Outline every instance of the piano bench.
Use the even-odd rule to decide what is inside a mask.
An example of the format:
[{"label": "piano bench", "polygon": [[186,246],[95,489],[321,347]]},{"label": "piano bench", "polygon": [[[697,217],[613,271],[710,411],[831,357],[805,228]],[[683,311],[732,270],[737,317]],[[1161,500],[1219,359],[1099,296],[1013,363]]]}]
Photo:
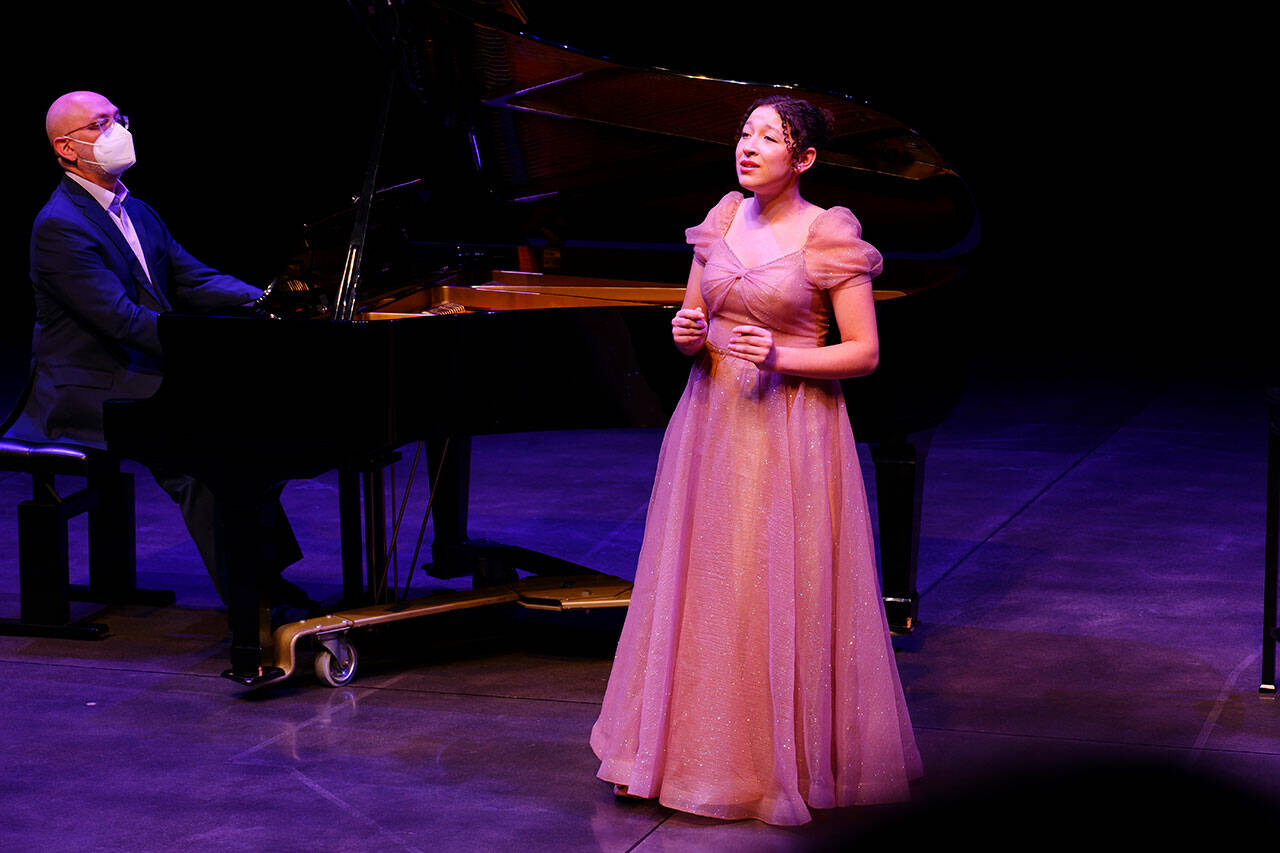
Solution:
[{"label": "piano bench", "polygon": [[[30,474],[33,497],[17,505],[20,597],[20,618],[0,619],[0,635],[100,639],[107,635],[107,625],[85,620],[71,621],[71,601],[107,604],[132,603],[161,606],[174,603],[174,592],[137,589],[136,582],[136,544],[134,486],[133,474],[121,471],[118,459],[103,451],[72,444],[38,443],[0,437],[0,471]],[[89,584],[70,583],[68,521],[84,512],[88,514]],[[66,496],[57,493],[55,476],[84,477],[85,487]]]}]

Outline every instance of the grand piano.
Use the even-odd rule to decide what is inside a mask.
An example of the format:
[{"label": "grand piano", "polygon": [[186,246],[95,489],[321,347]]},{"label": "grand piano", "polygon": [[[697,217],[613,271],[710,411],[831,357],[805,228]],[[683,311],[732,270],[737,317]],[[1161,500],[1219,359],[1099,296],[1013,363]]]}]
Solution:
[{"label": "grand piano", "polygon": [[[344,584],[349,599],[374,597],[382,585],[386,509],[380,471],[407,445],[424,441],[434,470],[432,575],[474,577],[477,587],[503,580],[513,559],[534,572],[558,570],[529,552],[470,540],[466,527],[470,436],[521,431],[665,426],[691,364],[670,345],[670,315],[681,300],[691,257],[682,232],[732,188],[732,142],[747,103],[789,86],[728,81],[624,64],[545,40],[516,4],[420,1],[367,11],[387,57],[386,85],[362,192],[353,206],[306,227],[304,245],[273,285],[266,317],[162,316],[158,329],[168,362],[164,383],[151,399],[107,404],[107,444],[121,456],[182,468],[210,483],[231,514],[253,522],[263,497],[290,480],[339,470]],[[856,437],[870,447],[874,464],[883,593],[892,628],[909,633],[918,618],[916,567],[924,463],[930,434],[956,402],[964,375],[956,344],[955,302],[979,221],[967,187],[931,145],[902,123],[840,93],[806,90],[801,95],[832,110],[838,131],[809,178],[805,196],[817,204],[850,206],[887,262],[875,285],[882,362],[877,374],[844,383]],[[256,579],[264,542],[252,538],[226,542],[232,662],[226,676],[250,686],[279,679],[262,658]],[[408,102],[451,167],[378,184],[388,112]],[[222,354],[215,370],[202,356],[213,349]]]}]

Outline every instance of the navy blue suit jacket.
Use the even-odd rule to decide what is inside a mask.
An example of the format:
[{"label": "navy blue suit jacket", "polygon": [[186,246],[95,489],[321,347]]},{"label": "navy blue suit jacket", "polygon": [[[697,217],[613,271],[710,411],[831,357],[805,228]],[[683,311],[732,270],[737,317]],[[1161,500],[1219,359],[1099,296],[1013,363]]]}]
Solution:
[{"label": "navy blue suit jacket", "polygon": [[36,319],[32,348],[33,377],[25,407],[9,434],[31,440],[67,440],[98,446],[102,445],[102,404],[106,399],[145,398],[156,392],[164,360],[157,334],[157,315],[171,311],[202,313],[228,310],[249,303],[262,293],[259,289],[201,264],[177,243],[154,210],[130,194],[124,207],[137,233],[152,277],[151,282],[119,229],[95,198],[65,174],[34,222],[30,247],[30,274],[35,296]]}]

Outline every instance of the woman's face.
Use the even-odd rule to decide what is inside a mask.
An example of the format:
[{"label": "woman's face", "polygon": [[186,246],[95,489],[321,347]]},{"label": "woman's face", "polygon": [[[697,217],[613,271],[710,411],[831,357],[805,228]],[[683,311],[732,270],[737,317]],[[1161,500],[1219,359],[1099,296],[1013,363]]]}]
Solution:
[{"label": "woman's face", "polygon": [[796,173],[791,152],[786,143],[782,120],[776,110],[770,106],[761,106],[754,110],[743,125],[736,148],[736,166],[739,183],[745,189],[755,192],[783,186],[788,181],[795,179]]}]

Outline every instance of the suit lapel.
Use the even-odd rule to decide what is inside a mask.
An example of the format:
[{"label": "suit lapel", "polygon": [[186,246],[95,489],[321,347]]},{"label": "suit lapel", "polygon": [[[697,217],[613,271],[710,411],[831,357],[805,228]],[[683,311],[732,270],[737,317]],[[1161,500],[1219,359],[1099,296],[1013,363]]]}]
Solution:
[{"label": "suit lapel", "polygon": [[[131,275],[132,282],[125,282],[127,286],[131,284],[140,295],[145,295],[153,305],[146,306],[162,312],[171,310],[167,300],[149,280],[141,264],[120,229],[98,202],[69,178],[64,178],[63,186],[72,202],[78,206],[84,215],[102,231],[107,240],[116,250],[124,261]],[[146,239],[139,231],[139,240],[146,252]]]},{"label": "suit lapel", "polygon": [[125,200],[125,207],[146,260],[151,276],[149,281],[141,265],[130,250],[131,269],[135,269],[140,284],[156,297],[166,311],[173,310],[167,300],[163,265],[156,249],[162,238],[154,233],[151,216],[143,214],[145,206],[133,200],[132,195]]}]

